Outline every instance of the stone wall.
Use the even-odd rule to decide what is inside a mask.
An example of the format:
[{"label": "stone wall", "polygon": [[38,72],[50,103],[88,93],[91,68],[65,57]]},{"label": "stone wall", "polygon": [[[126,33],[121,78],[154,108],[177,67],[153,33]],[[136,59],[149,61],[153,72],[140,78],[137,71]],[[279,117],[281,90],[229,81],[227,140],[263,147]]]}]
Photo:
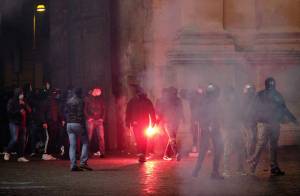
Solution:
[{"label": "stone wall", "polygon": [[51,80],[54,86],[65,89],[69,86],[78,87],[82,87],[86,93],[89,88],[96,86],[100,86],[103,90],[103,95],[105,99],[108,112],[105,124],[107,147],[112,149],[116,147],[115,119],[114,112],[115,114],[114,97],[112,96],[111,63],[111,53],[110,49],[111,45],[110,16],[110,7],[109,0],[53,0],[49,1],[50,9],[50,67],[49,72]]},{"label": "stone wall", "polygon": [[[120,29],[121,64],[124,69],[121,76],[125,79],[124,83],[132,81],[140,84],[146,89],[153,101],[160,96],[161,88],[172,85],[178,88],[195,88],[198,84],[205,86],[210,82],[214,82],[223,88],[229,85],[241,90],[244,84],[251,82],[255,84],[258,90],[263,89],[264,79],[269,76],[273,76],[277,81],[279,90],[285,98],[288,106],[300,120],[300,89],[299,84],[300,76],[300,0],[213,0],[209,1],[201,0],[133,0],[131,1],[118,1],[121,14]],[[284,125],[283,129],[288,130],[296,128],[292,125]],[[187,133],[187,125],[182,129]],[[129,11],[132,9],[137,10],[136,12]]]}]

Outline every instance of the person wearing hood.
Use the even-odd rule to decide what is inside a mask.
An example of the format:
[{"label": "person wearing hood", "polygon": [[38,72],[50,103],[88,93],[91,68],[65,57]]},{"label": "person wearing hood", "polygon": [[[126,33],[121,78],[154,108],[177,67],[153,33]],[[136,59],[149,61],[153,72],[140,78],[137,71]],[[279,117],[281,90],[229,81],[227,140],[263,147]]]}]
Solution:
[{"label": "person wearing hood", "polygon": [[8,161],[9,159],[10,161],[10,154],[15,146],[18,145],[18,149],[17,151],[18,157],[17,161],[20,162],[28,162],[29,160],[25,158],[24,153],[25,153],[25,149],[27,137],[27,117],[30,112],[31,112],[31,108],[29,106],[25,101],[23,92],[20,88],[16,88],[14,91],[14,96],[8,101],[7,108],[9,123],[10,134],[11,138],[9,143],[5,150],[4,156],[4,160]]},{"label": "person wearing hood", "polygon": [[138,155],[138,161],[141,163],[146,161],[147,142],[147,138],[145,132],[148,127],[150,124],[150,122],[152,122],[151,126],[154,127],[156,119],[154,107],[151,101],[144,92],[142,88],[138,86],[134,86],[135,94],[133,98],[131,98],[127,105],[126,111],[126,115],[125,120],[127,128],[132,129],[134,133],[136,139]]},{"label": "person wearing hood", "polygon": [[87,131],[88,133],[89,143],[91,143],[94,132],[95,131],[97,138],[99,150],[93,155],[98,156],[101,158],[104,158],[105,152],[105,147],[104,128],[103,124],[105,117],[105,105],[101,95],[102,95],[102,90],[103,89],[95,87],[97,88],[93,88],[91,92],[85,99],[84,111],[86,122]]},{"label": "person wearing hood", "polygon": [[258,93],[256,102],[255,106],[256,114],[255,116],[258,123],[258,132],[259,130],[258,138],[255,150],[253,154],[247,161],[250,166],[250,173],[254,174],[262,152],[268,142],[270,147],[270,171],[272,176],[280,176],[285,175],[285,172],[281,170],[277,161],[277,157],[278,143],[280,132],[280,123],[291,122],[298,126],[299,126],[299,122],[295,117],[289,110],[286,105],[284,99],[278,90],[277,92],[275,78],[270,77],[265,80],[265,89]]}]

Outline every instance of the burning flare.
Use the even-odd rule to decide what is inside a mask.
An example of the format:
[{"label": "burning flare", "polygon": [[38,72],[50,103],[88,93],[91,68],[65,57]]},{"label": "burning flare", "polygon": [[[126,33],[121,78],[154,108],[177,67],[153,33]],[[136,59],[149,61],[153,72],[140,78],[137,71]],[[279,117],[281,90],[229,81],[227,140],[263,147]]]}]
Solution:
[{"label": "burning flare", "polygon": [[149,125],[145,132],[145,133],[147,137],[151,138],[157,134],[159,132],[157,127],[152,125],[152,120],[150,114],[149,116]]}]

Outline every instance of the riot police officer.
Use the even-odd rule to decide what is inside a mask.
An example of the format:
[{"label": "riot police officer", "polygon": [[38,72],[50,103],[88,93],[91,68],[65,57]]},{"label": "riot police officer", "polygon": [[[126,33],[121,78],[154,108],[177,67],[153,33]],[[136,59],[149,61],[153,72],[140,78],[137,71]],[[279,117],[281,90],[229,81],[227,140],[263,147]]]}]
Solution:
[{"label": "riot police officer", "polygon": [[208,150],[209,143],[209,139],[212,140],[214,156],[213,161],[213,170],[210,176],[214,179],[223,179],[223,176],[220,175],[219,170],[220,161],[222,153],[223,146],[223,142],[220,130],[220,119],[221,109],[218,100],[220,92],[218,87],[213,84],[209,84],[206,90],[206,92],[203,98],[201,106],[199,108],[199,119],[201,128],[200,147],[199,155],[193,173],[194,177],[198,176],[200,170],[206,154]]},{"label": "riot police officer", "polygon": [[242,101],[241,106],[241,110],[242,124],[243,130],[245,137],[246,152],[246,156],[249,157],[253,154],[256,146],[257,138],[257,124],[255,118],[255,109],[256,95],[257,95],[255,86],[252,84],[246,84],[243,90]]}]

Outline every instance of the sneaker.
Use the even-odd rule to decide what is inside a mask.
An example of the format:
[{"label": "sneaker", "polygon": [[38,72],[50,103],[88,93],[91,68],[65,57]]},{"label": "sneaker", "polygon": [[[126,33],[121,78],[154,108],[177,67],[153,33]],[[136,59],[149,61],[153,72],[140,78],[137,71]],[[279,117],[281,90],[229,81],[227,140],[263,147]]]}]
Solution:
[{"label": "sneaker", "polygon": [[29,162],[29,160],[24,157],[20,157],[16,160],[19,162]]},{"label": "sneaker", "polygon": [[31,152],[30,157],[32,157],[36,156],[36,153],[32,153]]},{"label": "sneaker", "polygon": [[99,150],[98,152],[94,153],[94,156],[100,156],[101,154]]},{"label": "sneaker", "polygon": [[81,165],[78,167],[84,171],[92,171],[93,169],[86,164],[82,165]]},{"label": "sneaker", "polygon": [[58,159],[49,154],[43,154],[42,156],[42,160],[49,161],[56,160]]},{"label": "sneaker", "polygon": [[61,151],[60,154],[62,156],[64,156],[65,153],[64,146],[61,146],[60,151]]},{"label": "sneaker", "polygon": [[79,167],[76,166],[71,168],[71,172],[78,172],[83,171],[83,169]]},{"label": "sneaker", "polygon": [[182,160],[180,159],[182,158],[180,153],[177,153],[176,156],[176,160],[178,161]]},{"label": "sneaker", "polygon": [[173,159],[171,157],[165,156],[164,155],[163,160],[167,161],[171,161]]},{"label": "sneaker", "polygon": [[271,175],[274,176],[281,176],[285,175],[285,172],[283,171],[278,167],[275,167],[271,169]]},{"label": "sneaker", "polygon": [[227,178],[231,177],[231,175],[229,171],[224,171],[223,174],[224,177]]},{"label": "sneaker", "polygon": [[10,159],[10,154],[8,153],[4,153],[4,159],[5,161],[9,161]]},{"label": "sneaker", "polygon": [[213,172],[211,175],[211,178],[217,180],[224,180],[224,177],[217,172]]}]

